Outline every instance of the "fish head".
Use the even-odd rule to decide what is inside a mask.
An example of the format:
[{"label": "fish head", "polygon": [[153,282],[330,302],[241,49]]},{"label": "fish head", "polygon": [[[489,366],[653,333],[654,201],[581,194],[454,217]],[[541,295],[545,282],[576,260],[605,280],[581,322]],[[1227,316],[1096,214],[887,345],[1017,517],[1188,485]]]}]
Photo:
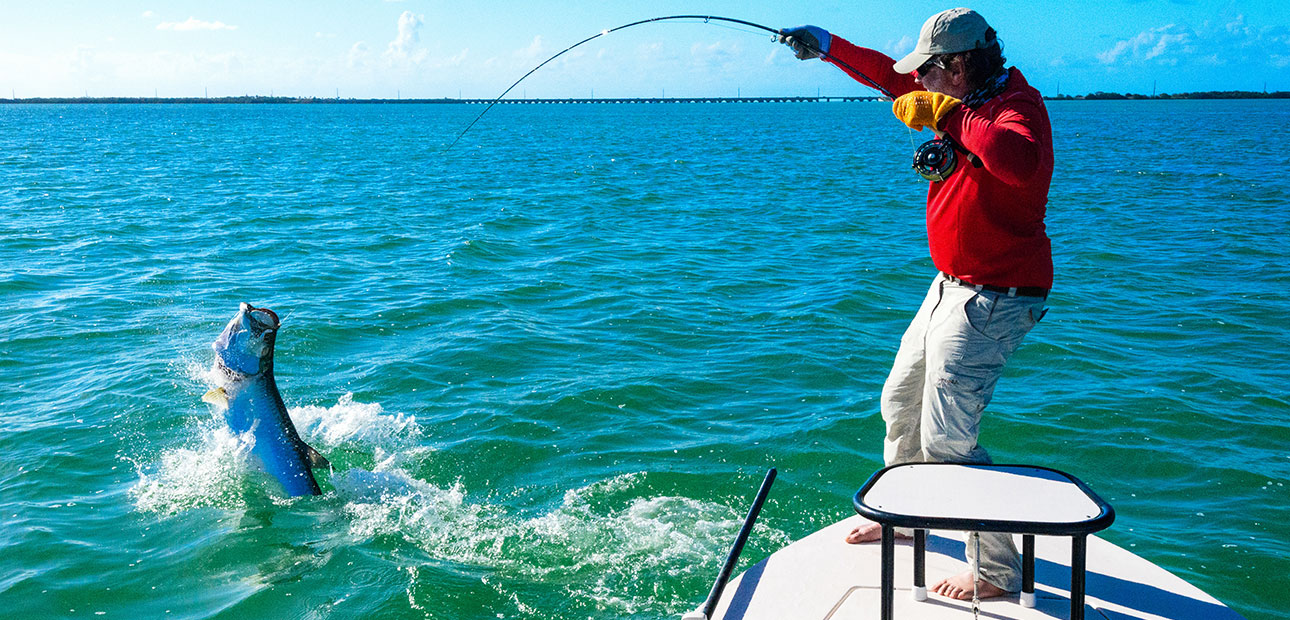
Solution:
[{"label": "fish head", "polygon": [[227,372],[237,375],[255,375],[271,370],[276,333],[280,326],[280,320],[274,312],[266,308],[256,308],[246,303],[241,303],[239,311],[228,324],[212,346],[216,354],[216,365]]}]

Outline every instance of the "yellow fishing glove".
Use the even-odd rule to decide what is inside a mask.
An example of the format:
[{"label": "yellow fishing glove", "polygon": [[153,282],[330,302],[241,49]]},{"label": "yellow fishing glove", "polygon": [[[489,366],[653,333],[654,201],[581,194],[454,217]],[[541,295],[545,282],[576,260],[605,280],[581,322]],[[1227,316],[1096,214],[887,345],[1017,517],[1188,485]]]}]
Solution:
[{"label": "yellow fishing glove", "polygon": [[893,114],[908,126],[920,131],[925,127],[939,129],[941,121],[962,102],[948,95],[926,91],[914,91],[901,96],[893,101]]}]

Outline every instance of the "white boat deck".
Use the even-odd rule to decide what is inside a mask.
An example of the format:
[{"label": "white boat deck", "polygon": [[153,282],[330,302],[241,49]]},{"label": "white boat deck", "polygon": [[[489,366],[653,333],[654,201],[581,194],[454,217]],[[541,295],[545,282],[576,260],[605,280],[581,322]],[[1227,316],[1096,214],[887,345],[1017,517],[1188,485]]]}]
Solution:
[{"label": "white boat deck", "polygon": [[[714,620],[870,620],[880,615],[880,544],[847,545],[842,539],[851,529],[867,521],[853,517],[827,527],[775,553],[730,581],[713,615]],[[1089,535],[1087,555],[1087,596],[1084,616],[1090,620],[1243,620],[1241,616],[1204,592],[1146,560],[1097,537]],[[1022,608],[1016,595],[981,601],[981,617],[990,620],[1067,619],[1070,614],[1070,537],[1036,536],[1036,608]],[[931,593],[924,603],[912,600],[912,542],[897,540],[894,617],[899,620],[971,619],[971,601],[954,601]],[[929,587],[945,577],[970,569],[964,560],[963,533],[932,531],[927,543],[927,578]]]}]

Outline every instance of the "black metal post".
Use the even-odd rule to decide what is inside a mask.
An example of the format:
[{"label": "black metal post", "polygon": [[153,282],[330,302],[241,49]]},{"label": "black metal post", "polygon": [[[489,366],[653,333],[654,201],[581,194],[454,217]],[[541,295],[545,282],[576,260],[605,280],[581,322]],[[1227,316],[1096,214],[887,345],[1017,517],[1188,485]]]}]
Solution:
[{"label": "black metal post", "polygon": [[1022,566],[1022,593],[1034,593],[1035,568],[1035,540],[1034,535],[1027,534],[1023,535]]},{"label": "black metal post", "polygon": [[1071,620],[1084,620],[1086,561],[1086,553],[1087,539],[1086,535],[1075,535],[1072,539],[1072,553],[1071,564],[1072,568],[1071,583]]},{"label": "black metal post", "polygon": [[880,585],[881,611],[881,620],[892,620],[893,616],[894,590],[894,527],[884,524],[882,528],[881,549],[881,581]]},{"label": "black metal post", "polygon": [[751,532],[753,526],[766,499],[777,473],[776,468],[771,468],[767,473],[757,494],[741,529],[734,543],[706,601],[701,609],[704,617],[709,619],[714,611],[745,544]]},{"label": "black metal post", "polygon": [[914,534],[914,569],[913,584],[916,588],[925,587],[925,551],[927,534],[927,530],[923,529],[915,529]]}]

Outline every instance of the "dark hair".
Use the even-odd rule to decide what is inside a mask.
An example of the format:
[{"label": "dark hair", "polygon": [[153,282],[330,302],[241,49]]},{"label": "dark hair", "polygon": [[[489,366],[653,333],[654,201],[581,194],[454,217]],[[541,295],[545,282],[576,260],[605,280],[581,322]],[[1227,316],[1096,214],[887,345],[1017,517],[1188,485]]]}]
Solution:
[{"label": "dark hair", "polygon": [[1005,66],[1006,60],[1002,52],[1002,43],[998,40],[994,28],[988,28],[985,34],[985,41],[989,44],[985,47],[952,54],[945,54],[943,62],[947,65],[954,56],[962,57],[968,85],[972,89],[978,88]]},{"label": "dark hair", "polygon": [[986,28],[986,40],[988,44],[984,48],[970,49],[965,52],[957,52],[950,54],[938,54],[928,59],[928,64],[933,64],[941,68],[948,68],[950,63],[957,57],[964,59],[964,71],[967,75],[967,88],[976,89],[983,85],[1001,69],[1008,60],[1004,56],[1004,44],[995,35],[995,28]]}]

